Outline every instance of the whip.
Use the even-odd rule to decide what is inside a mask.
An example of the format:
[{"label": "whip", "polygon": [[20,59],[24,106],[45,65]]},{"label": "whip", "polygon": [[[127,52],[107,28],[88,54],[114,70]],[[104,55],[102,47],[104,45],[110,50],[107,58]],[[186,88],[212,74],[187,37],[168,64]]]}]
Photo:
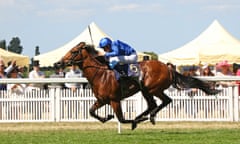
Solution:
[{"label": "whip", "polygon": [[91,40],[92,45],[94,45],[92,35],[90,25],[88,25],[88,28]]}]

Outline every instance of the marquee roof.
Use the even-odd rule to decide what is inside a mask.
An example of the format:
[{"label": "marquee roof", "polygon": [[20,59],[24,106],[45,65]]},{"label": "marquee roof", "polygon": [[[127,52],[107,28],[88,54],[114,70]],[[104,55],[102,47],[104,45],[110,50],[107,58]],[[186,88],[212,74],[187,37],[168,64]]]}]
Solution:
[{"label": "marquee roof", "polygon": [[0,58],[3,59],[3,60],[6,65],[9,61],[16,61],[16,64],[19,66],[24,66],[28,67],[29,65],[30,60],[28,56],[22,55],[7,51],[1,48],[0,49]]},{"label": "marquee roof", "polygon": [[215,64],[223,60],[227,60],[231,63],[240,63],[240,56],[239,58],[240,50],[240,41],[234,37],[216,20],[214,20],[212,24],[204,31],[197,37],[193,40],[189,42],[181,47],[166,53],[162,54],[159,55],[159,60],[165,62],[170,62],[177,65],[191,65],[195,64],[204,63]]}]

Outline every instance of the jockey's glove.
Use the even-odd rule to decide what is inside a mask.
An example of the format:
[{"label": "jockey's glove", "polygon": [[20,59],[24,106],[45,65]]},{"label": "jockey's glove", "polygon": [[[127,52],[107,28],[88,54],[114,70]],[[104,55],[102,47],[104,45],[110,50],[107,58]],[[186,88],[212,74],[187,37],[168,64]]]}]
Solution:
[{"label": "jockey's glove", "polygon": [[112,69],[114,69],[114,67],[119,63],[116,61],[112,61],[109,63],[109,67]]}]

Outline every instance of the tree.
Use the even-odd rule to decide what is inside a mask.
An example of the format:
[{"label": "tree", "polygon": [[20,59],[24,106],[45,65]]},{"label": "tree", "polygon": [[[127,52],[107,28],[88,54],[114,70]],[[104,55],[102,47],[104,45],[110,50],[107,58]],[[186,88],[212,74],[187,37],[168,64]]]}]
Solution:
[{"label": "tree", "polygon": [[146,54],[151,55],[151,59],[154,60],[158,60],[158,55],[156,53],[152,52],[143,52]]},{"label": "tree", "polygon": [[6,49],[6,40],[1,40],[0,43],[0,48],[7,50]]},{"label": "tree", "polygon": [[8,46],[8,51],[15,52],[13,53],[21,54],[23,49],[23,48],[20,44],[21,42],[19,38],[17,37],[13,37]]},{"label": "tree", "polygon": [[35,49],[35,56],[40,55],[40,53],[39,46],[36,46]]}]

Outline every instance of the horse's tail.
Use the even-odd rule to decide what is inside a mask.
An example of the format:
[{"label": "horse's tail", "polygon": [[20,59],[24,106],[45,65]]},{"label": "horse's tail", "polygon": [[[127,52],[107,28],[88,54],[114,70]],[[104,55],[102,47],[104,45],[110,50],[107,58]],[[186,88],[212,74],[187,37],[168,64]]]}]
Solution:
[{"label": "horse's tail", "polygon": [[173,85],[176,87],[181,89],[182,88],[196,88],[200,89],[205,92],[205,93],[209,95],[213,95],[218,94],[218,93],[222,91],[221,90],[213,89],[211,89],[211,85],[207,82],[200,80],[200,79],[188,76],[185,76],[181,74],[176,71],[172,71]]}]

